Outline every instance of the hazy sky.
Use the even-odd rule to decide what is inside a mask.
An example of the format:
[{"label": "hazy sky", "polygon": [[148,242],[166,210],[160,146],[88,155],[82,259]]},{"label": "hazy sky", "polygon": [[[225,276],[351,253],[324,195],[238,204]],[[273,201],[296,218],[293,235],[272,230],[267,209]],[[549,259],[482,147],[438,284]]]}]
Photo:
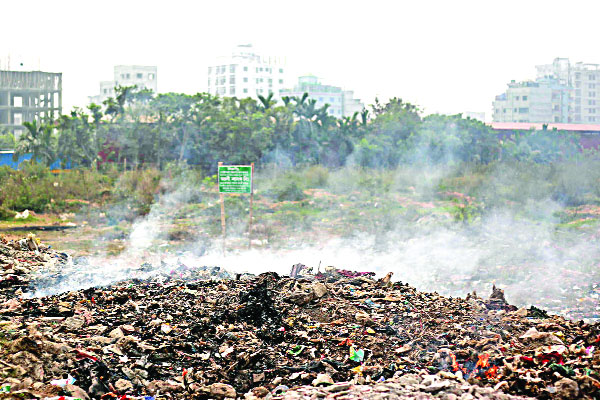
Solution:
[{"label": "hazy sky", "polygon": [[191,93],[206,90],[206,70],[216,56],[229,54],[236,43],[251,43],[266,53],[286,57],[287,69],[294,75],[311,73],[322,78],[323,82],[351,89],[366,103],[395,96],[418,105],[427,112],[485,111],[490,118],[492,97],[504,91],[507,81],[535,78],[535,64],[549,63],[558,56],[591,63],[600,63],[599,24],[600,0],[490,0],[332,1],[328,0],[276,1],[177,1],[111,1],[22,1],[1,2],[0,57],[3,67],[9,54],[35,64],[31,68],[63,73],[64,113],[73,106],[86,104],[88,95],[97,95],[99,80],[112,80],[112,66],[119,64],[158,65],[158,92],[173,91]]}]

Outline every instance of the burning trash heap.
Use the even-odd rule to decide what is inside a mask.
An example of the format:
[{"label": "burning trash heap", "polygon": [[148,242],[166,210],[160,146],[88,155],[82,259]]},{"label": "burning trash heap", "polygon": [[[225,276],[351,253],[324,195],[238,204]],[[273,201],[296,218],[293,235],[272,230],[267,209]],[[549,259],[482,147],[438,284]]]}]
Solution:
[{"label": "burning trash heap", "polygon": [[294,266],[289,277],[267,272],[257,276],[241,275],[230,277],[218,268],[175,266],[173,271],[144,279],[135,279],[46,297],[26,298],[35,271],[50,264],[67,263],[67,255],[56,253],[31,236],[19,241],[0,240],[0,399],[116,399],[331,398],[508,399],[523,398],[600,399],[600,325],[567,320],[534,307],[517,309],[506,302],[503,292],[495,288],[489,300],[473,294],[463,298],[449,298],[419,291],[405,283],[391,281],[391,273],[379,280],[371,274],[329,268],[314,274],[299,264]]}]

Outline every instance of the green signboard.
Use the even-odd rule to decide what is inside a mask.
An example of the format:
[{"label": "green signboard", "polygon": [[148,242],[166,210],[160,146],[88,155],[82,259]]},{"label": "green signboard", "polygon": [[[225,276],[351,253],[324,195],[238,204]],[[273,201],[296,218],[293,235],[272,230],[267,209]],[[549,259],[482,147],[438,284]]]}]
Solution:
[{"label": "green signboard", "polygon": [[251,193],[252,189],[252,166],[218,166],[218,175],[219,193]]}]

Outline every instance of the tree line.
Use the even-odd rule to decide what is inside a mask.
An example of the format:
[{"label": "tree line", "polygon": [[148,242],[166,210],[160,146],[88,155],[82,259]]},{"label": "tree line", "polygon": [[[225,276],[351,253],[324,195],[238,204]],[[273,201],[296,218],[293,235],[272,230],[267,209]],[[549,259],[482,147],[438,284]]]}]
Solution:
[{"label": "tree line", "polygon": [[330,167],[339,167],[350,163],[361,167],[394,168],[403,163],[451,163],[468,162],[484,164],[503,159],[531,160],[538,162],[549,162],[581,153],[578,138],[571,134],[553,131],[525,132],[501,139],[490,127],[479,121],[456,115],[431,115],[423,117],[420,108],[395,97],[384,104],[378,101],[360,113],[340,118],[329,115],[326,106],[320,107],[306,94],[300,97],[283,97],[279,104],[270,96],[253,99],[223,98],[204,93],[192,95],[172,93],[154,95],[151,91],[134,87],[117,87],[115,97],[107,99],[102,105],[92,104],[85,108],[77,108],[53,121],[36,121],[24,124],[26,129],[17,140],[2,136],[3,143],[14,143],[15,157],[32,152],[32,161],[49,165],[58,160],[82,167],[101,168],[113,164],[136,168],[152,165],[161,169],[173,163],[197,165],[206,171],[214,171],[218,161],[234,164],[273,163],[284,166],[321,164]]}]

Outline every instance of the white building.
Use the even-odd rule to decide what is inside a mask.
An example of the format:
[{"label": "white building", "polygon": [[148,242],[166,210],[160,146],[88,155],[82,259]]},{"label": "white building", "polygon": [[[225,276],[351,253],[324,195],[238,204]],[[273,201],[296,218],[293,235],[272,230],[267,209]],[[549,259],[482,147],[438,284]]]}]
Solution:
[{"label": "white building", "polygon": [[514,82],[509,83],[507,91],[496,97],[493,103],[493,122],[520,122],[543,123],[570,123],[569,117],[570,87],[560,83],[557,79],[547,77],[537,79],[536,81]]},{"label": "white building", "polygon": [[538,78],[543,77],[550,77],[559,80],[560,83],[567,85],[571,88],[569,122],[580,123],[593,123],[600,122],[600,65],[580,62],[575,63],[571,63],[568,58],[556,58],[552,64],[540,65],[536,66]]},{"label": "white building", "polygon": [[496,97],[494,103],[493,122],[527,122],[550,123],[600,123],[600,64],[571,63],[568,58],[557,58],[550,64],[536,65],[537,79],[533,81],[515,83],[511,82],[507,91]]},{"label": "white building", "polygon": [[114,66],[114,79],[111,81],[100,81],[100,92],[98,95],[89,97],[90,103],[100,104],[109,97],[114,97],[115,95],[114,88],[118,86],[136,86],[141,89],[142,88],[153,90],[153,93],[157,93],[157,66],[124,65]]},{"label": "white building", "polygon": [[364,108],[364,104],[358,99],[354,98],[353,91],[345,91],[340,87],[321,84],[317,77],[310,75],[308,76],[303,76],[298,79],[298,84],[292,89],[287,89],[281,90],[281,96],[296,97],[302,97],[304,93],[308,93],[308,98],[316,100],[316,106],[321,107],[328,104],[328,113],[333,116],[340,118],[346,116],[351,116],[356,112],[361,112]]},{"label": "white building", "polygon": [[237,46],[230,56],[219,57],[213,65],[208,67],[208,93],[213,95],[243,98],[248,97],[257,98],[259,94],[265,97],[272,93],[275,99],[280,99],[280,91],[285,85],[285,76],[284,65],[278,57],[265,57],[256,53],[251,44]]}]

